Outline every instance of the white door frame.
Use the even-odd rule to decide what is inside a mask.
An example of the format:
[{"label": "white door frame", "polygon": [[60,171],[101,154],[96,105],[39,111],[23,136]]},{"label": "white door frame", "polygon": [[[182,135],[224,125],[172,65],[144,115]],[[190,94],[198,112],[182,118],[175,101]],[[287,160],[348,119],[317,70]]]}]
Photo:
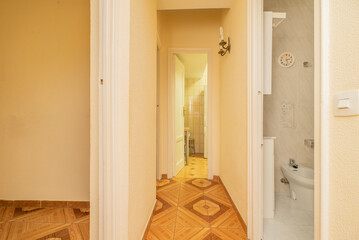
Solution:
[{"label": "white door frame", "polygon": [[[248,175],[248,219],[247,223],[248,231],[248,239],[253,240],[261,240],[263,231],[263,156],[262,152],[263,136],[263,96],[262,92],[263,78],[263,0],[247,0],[247,8],[248,60],[248,80]],[[328,57],[326,56],[327,44],[328,26],[329,22],[327,18],[328,8],[328,0],[314,0],[315,26],[315,98],[315,162],[315,240],[328,240],[328,201],[329,197],[328,190],[329,186],[328,151],[328,147],[326,131],[322,131],[322,129],[327,129],[328,122],[323,116],[328,115],[328,78],[326,66]]]},{"label": "white door frame", "polygon": [[262,240],[263,224],[263,170],[261,167],[263,139],[263,96],[262,92],[263,74],[263,4],[263,0],[247,0],[247,40],[248,44],[247,51],[247,80],[248,90],[247,94],[248,108],[248,134],[247,138],[248,144],[248,171],[247,175],[248,187],[248,208],[247,231],[248,239],[253,240]]},{"label": "white door frame", "polygon": [[[96,196],[91,193],[91,226],[97,229],[91,229],[91,239],[128,239],[129,173],[129,113],[130,51],[130,0],[93,0],[91,12],[92,19],[91,44],[92,58],[91,81],[96,82],[91,87],[91,131],[98,126],[98,139],[91,135],[91,152],[98,148],[98,156],[91,155],[91,191],[98,191]],[[98,116],[92,116],[97,110],[98,105]],[[93,207],[97,214],[92,214]],[[93,35],[97,33],[97,37]],[[97,102],[92,102],[97,99]]]},{"label": "white door frame", "polygon": [[168,51],[168,178],[172,178],[174,174],[174,169],[175,165],[174,161],[175,157],[175,103],[174,98],[175,94],[174,83],[174,70],[173,55],[179,53],[203,53],[207,54],[208,74],[208,83],[207,87],[208,97],[208,109],[207,113],[208,125],[208,178],[213,180],[213,168],[212,145],[212,93],[212,49],[208,48],[169,48]]}]

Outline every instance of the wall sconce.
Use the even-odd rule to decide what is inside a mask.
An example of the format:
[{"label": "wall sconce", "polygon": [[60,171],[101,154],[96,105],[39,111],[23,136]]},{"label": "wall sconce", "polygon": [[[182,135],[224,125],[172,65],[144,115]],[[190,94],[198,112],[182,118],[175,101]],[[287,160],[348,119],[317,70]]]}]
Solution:
[{"label": "wall sconce", "polygon": [[228,43],[224,40],[223,33],[223,27],[220,27],[220,34],[219,45],[219,49],[220,49],[218,53],[219,54],[222,56],[226,55],[227,51],[229,54],[231,49],[231,44],[229,36],[228,39]]}]

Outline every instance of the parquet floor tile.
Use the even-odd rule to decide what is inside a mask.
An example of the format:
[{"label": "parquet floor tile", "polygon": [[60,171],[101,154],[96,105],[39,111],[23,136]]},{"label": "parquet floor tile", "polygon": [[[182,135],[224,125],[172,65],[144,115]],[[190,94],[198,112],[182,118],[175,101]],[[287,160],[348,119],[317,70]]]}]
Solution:
[{"label": "parquet floor tile", "polygon": [[219,184],[218,184],[209,189],[204,191],[204,195],[209,197],[217,201],[222,203],[223,204],[227,205],[231,205],[231,201],[230,200],[227,196],[225,189]]},{"label": "parquet floor tile", "polygon": [[180,227],[176,227],[174,238],[176,240],[211,240],[211,232],[210,228],[197,228],[191,227],[193,228]]},{"label": "parquet floor tile", "polygon": [[174,235],[174,227],[165,227],[155,226],[151,226],[147,235],[144,239],[149,240],[160,240],[169,239],[173,239]]},{"label": "parquet floor tile", "polygon": [[183,207],[178,207],[177,213],[176,226],[185,227],[210,227],[210,225],[208,221],[208,216],[204,215],[200,212],[196,212],[198,211],[194,210],[187,209]]},{"label": "parquet floor tile", "polygon": [[4,207],[0,207],[0,223],[2,223],[3,222],[2,217],[4,213],[6,208]]},{"label": "parquet floor tile", "polygon": [[247,239],[241,223],[237,217],[234,207],[231,201],[228,197],[225,189],[223,185],[217,181],[208,180],[207,175],[207,160],[198,156],[190,157],[189,165],[184,167],[177,176],[169,180],[165,180],[157,181],[157,203],[152,218],[147,236],[143,239],[170,240],[243,240]]},{"label": "parquet floor tile", "polygon": [[203,197],[203,191],[194,188],[190,186],[184,185],[182,185],[179,193],[178,204],[179,206],[183,206],[187,204],[187,203],[199,198],[199,197]]},{"label": "parquet floor tile", "polygon": [[11,207],[7,207],[9,208],[5,208],[3,214],[1,218],[1,222],[5,222],[13,218],[14,212],[15,212],[15,208]]},{"label": "parquet floor tile", "polygon": [[224,229],[212,228],[211,231],[213,235],[212,239],[215,240],[247,240],[247,238],[243,230],[239,229]]},{"label": "parquet floor tile", "polygon": [[90,238],[89,233],[90,233],[89,229],[90,227],[90,223],[82,223],[78,224],[74,224],[74,225],[78,225],[79,228],[81,233],[84,240],[89,240]]},{"label": "parquet floor tile", "polygon": [[6,222],[4,223],[0,223],[0,240],[6,240],[10,229],[11,224],[10,222]]},{"label": "parquet floor tile", "polygon": [[10,221],[21,221],[25,222],[42,223],[66,223],[66,220],[65,215],[63,209],[38,209],[34,211],[29,212],[25,212],[21,211],[21,208],[16,208],[14,216]]},{"label": "parquet floor tile", "polygon": [[211,227],[216,228],[235,229],[239,229],[243,230],[241,224],[238,219],[233,209],[232,208],[230,209],[217,218],[212,220],[211,223]]},{"label": "parquet floor tile", "polygon": [[179,187],[175,186],[171,188],[168,188],[157,193],[157,196],[161,198],[170,204],[174,206],[177,206],[178,202],[179,194]]},{"label": "parquet floor tile", "polygon": [[89,209],[57,208],[15,208],[9,207],[0,209],[0,217],[2,222],[0,224],[0,240],[46,240],[50,239],[63,240],[89,240]]},{"label": "parquet floor tile", "polygon": [[171,205],[162,199],[157,197],[157,201],[155,210],[153,214],[152,221],[152,226],[170,227],[174,227],[177,215],[177,207],[172,205]]}]

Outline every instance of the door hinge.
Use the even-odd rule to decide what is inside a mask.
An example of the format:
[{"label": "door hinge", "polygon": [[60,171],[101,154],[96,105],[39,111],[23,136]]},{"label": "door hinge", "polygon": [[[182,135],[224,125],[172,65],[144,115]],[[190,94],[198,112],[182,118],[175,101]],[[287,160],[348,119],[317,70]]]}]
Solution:
[{"label": "door hinge", "polygon": [[103,79],[100,79],[100,84],[103,85]]}]

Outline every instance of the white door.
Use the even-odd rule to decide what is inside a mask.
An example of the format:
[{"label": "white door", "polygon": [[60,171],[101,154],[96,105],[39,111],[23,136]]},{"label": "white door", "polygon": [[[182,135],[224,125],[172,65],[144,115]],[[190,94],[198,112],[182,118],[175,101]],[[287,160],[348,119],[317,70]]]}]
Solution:
[{"label": "white door", "polygon": [[208,134],[207,130],[208,124],[208,109],[207,111],[208,105],[208,95],[207,90],[208,86],[207,75],[208,77],[207,71],[208,73],[207,67],[207,65],[204,73],[205,81],[204,99],[204,158],[208,158]]},{"label": "white door", "polygon": [[177,56],[174,56],[175,68],[175,175],[177,175],[180,170],[184,167],[184,93],[185,75],[185,71],[184,66]]},{"label": "white door", "polygon": [[157,52],[157,84],[156,103],[156,175],[157,179],[161,179],[160,164],[160,108],[159,104],[160,100],[160,85],[159,68],[160,64],[159,57],[159,49]]}]

